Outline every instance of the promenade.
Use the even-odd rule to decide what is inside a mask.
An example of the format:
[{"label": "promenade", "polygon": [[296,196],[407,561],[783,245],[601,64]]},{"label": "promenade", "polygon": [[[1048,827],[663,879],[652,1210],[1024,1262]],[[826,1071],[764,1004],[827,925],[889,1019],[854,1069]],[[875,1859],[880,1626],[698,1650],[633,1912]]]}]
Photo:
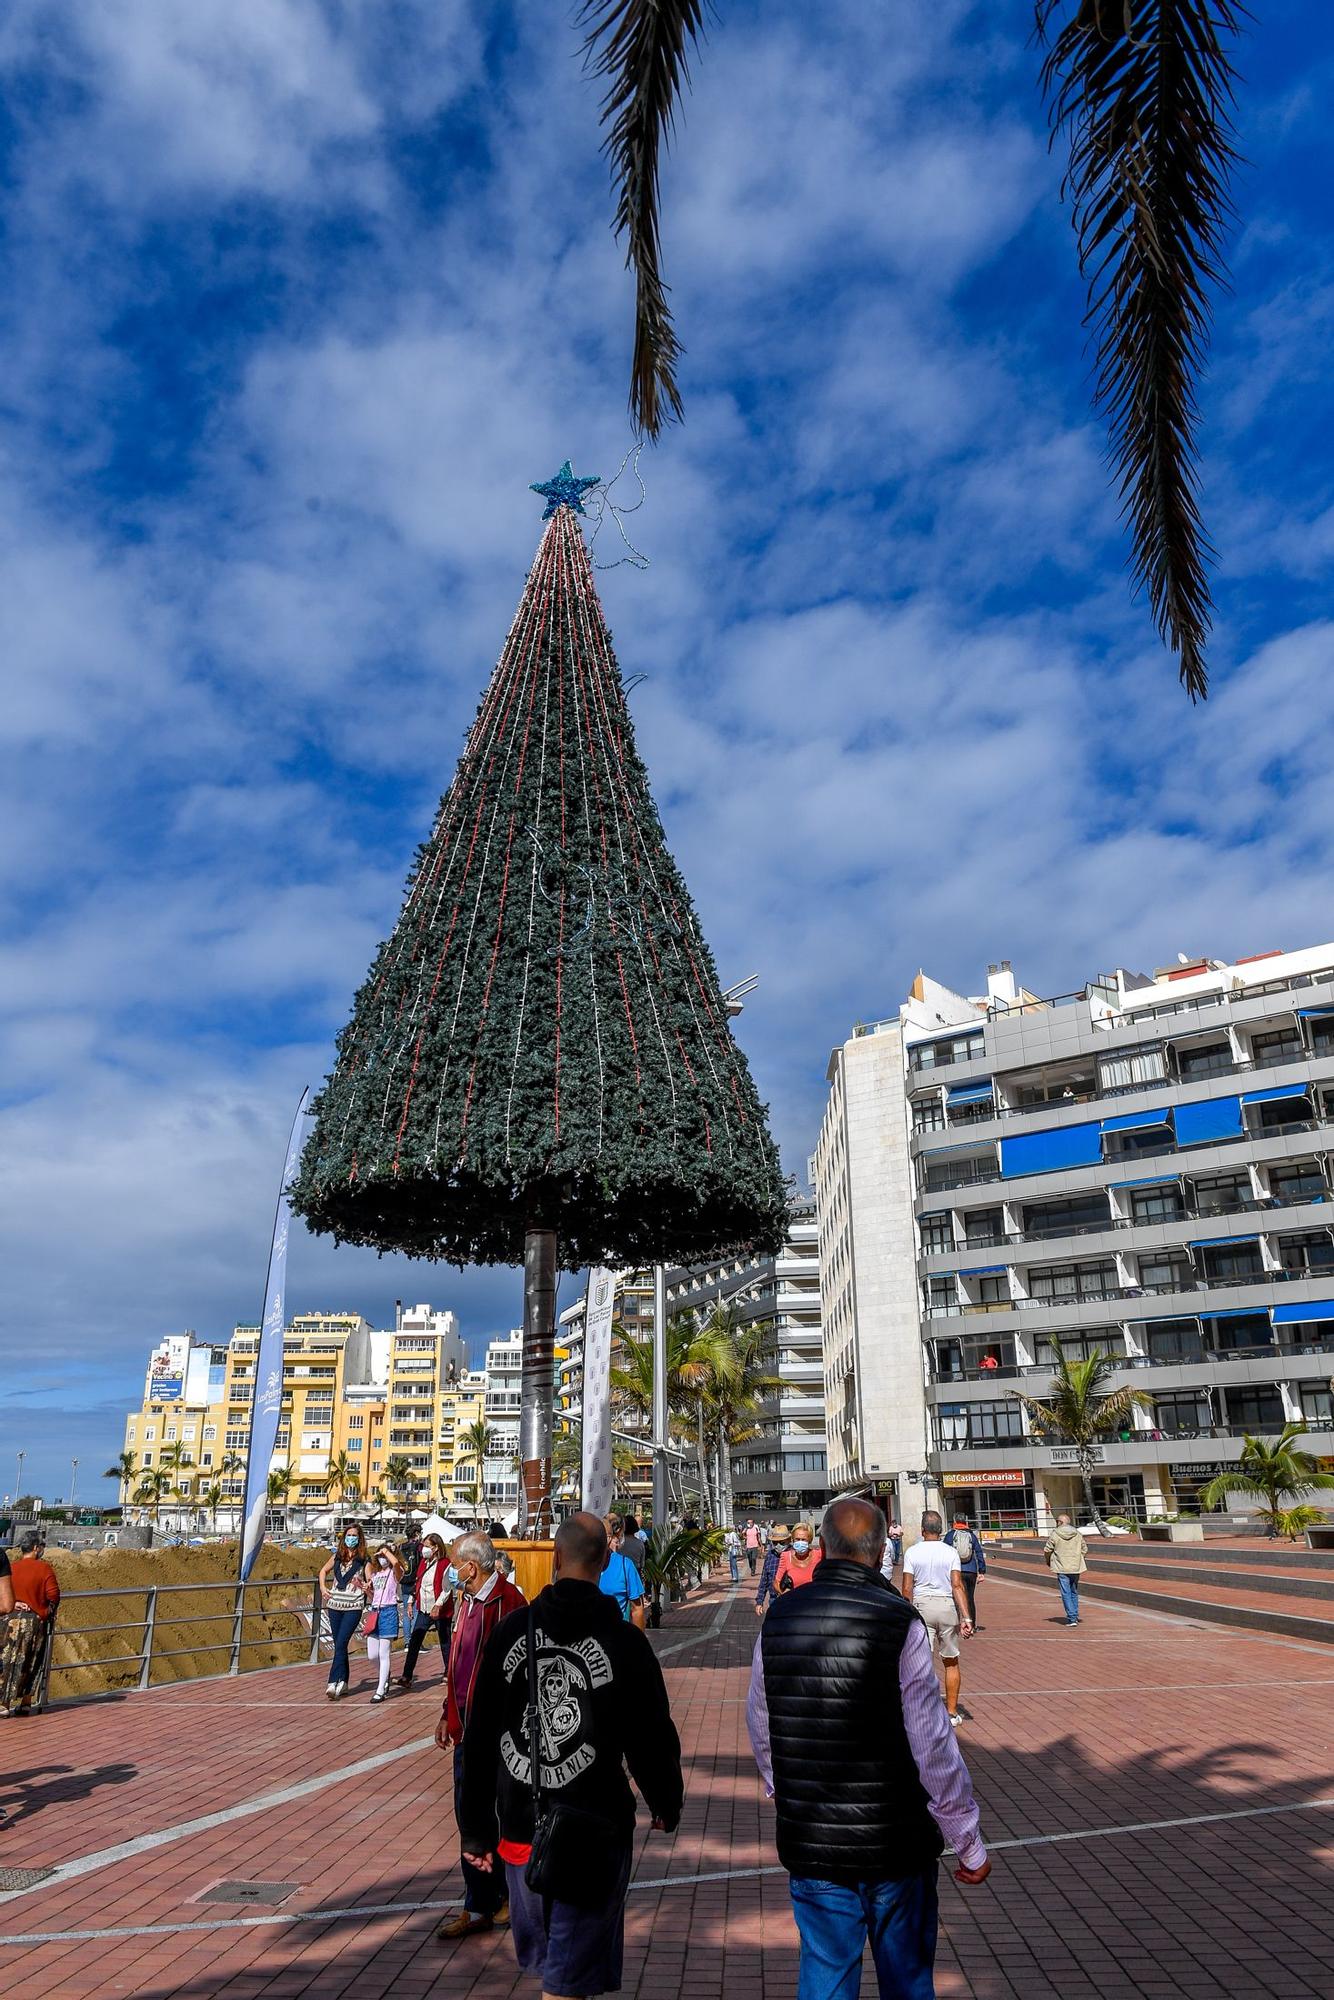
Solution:
[{"label": "promenade", "polygon": [[[1083,1996],[1328,2000],[1334,1993],[1334,1652],[1327,1646],[1209,1626],[1121,1604],[1088,1602],[1080,1629],[1065,1629],[1049,1582],[985,1579],[978,1594],[982,1630],[965,1648],[964,1743],[996,1868],[983,1888],[962,1892],[943,1869],[938,1993],[953,2000],[1083,2000]],[[535,1999],[535,1984],[516,1979],[507,1933],[445,1947],[433,1933],[459,1892],[448,1761],[430,1742],[439,1710],[436,1657],[414,1693],[373,1709],[363,1661],[358,1692],[334,1708],[322,1698],[326,1668],[295,1667],[64,1708],[27,1722],[0,1721],[0,1801],[9,1812],[0,1865],[55,1872],[29,1890],[0,1895],[6,2000],[100,2000],[116,1995],[262,2000],[451,1996],[451,2000]],[[688,1760],[686,1816],[673,1839],[640,1832],[629,1908],[625,1992],[645,2000],[789,2000],[796,1988],[796,1935],[744,1729],[745,1685],[757,1622],[743,1584],[713,1583],[655,1634]],[[276,1885],[240,1901],[208,1900],[225,1883]]]}]

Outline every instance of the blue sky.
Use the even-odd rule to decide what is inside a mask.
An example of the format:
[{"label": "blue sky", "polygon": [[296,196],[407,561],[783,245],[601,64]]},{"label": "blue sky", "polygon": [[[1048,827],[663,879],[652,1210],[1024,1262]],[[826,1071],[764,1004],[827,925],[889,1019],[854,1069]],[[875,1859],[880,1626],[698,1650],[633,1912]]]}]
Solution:
[{"label": "blue sky", "polygon": [[[376,0],[13,0],[0,27],[0,614],[5,632],[0,845],[0,1493],[26,1447],[25,1485],[98,1489],[155,1338],[188,1325],[215,1339],[257,1310],[275,1179],[300,1086],[320,1079],[506,632],[541,525],[528,487],[562,459],[608,474],[626,451],[630,291],[615,244],[591,86],[565,8]],[[1240,217],[1203,405],[1205,514],[1220,553],[1214,699],[1193,712],[1127,583],[1087,387],[1073,249],[1036,92],[1026,4],[723,4],[664,181],[668,269],[684,343],[687,422],[643,460],[648,496],[634,529],[653,566],[608,570],[603,593],[663,814],[725,977],[762,976],[740,1029],[790,1168],[801,1172],[819,1120],[827,1052],[857,1018],[892,1012],[917,965],[968,988],[1001,956],[1038,990],[1065,991],[1101,967],[1304,944],[1331,935],[1330,571],[1334,568],[1334,196],[1325,110],[1334,84],[1334,10],[1270,0],[1242,53]],[[387,1314],[396,1295],[455,1306],[474,1337],[514,1321],[516,1276],[412,1266],[302,1238],[293,1244],[289,1302]]]}]

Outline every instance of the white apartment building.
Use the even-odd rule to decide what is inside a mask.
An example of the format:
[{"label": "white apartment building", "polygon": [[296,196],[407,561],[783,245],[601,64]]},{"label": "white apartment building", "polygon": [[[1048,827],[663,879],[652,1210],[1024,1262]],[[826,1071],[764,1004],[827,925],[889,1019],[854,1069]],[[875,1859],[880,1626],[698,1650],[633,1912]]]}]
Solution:
[{"label": "white apartment building", "polygon": [[1246,1434],[1274,1434],[1290,1419],[1310,1426],[1309,1450],[1334,1470],[1334,944],[1235,961],[1187,960],[1148,976],[1120,971],[1053,999],[1020,991],[1007,964],[991,969],[985,998],[964,998],[920,976],[897,1018],[861,1029],[830,1061],[831,1097],[816,1158],[833,1477],[943,1499],[984,1523],[1047,1519],[1080,1499],[1070,1448],[1034,1436],[1014,1390],[1042,1394],[1058,1354],[1116,1356],[1115,1380],[1145,1390],[1151,1400],[1099,1453],[1094,1489],[1104,1510],[1136,1516],[1194,1511],[1201,1487],[1239,1458]]}]

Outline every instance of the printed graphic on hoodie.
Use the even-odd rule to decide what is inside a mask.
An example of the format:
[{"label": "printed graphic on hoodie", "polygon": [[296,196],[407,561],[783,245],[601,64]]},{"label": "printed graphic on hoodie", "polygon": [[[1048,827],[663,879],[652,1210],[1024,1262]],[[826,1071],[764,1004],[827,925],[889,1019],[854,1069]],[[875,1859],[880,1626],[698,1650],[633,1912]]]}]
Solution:
[{"label": "printed graphic on hoodie", "polygon": [[[538,1707],[541,1785],[544,1791],[558,1791],[594,1763],[592,1694],[612,1681],[612,1666],[602,1645],[591,1636],[567,1646],[556,1645],[545,1631],[538,1631]],[[526,1706],[517,1741],[509,1728],[502,1733],[499,1750],[507,1770],[517,1783],[530,1784],[530,1746]],[[527,1632],[508,1651],[502,1666],[507,1684],[527,1671]]]}]

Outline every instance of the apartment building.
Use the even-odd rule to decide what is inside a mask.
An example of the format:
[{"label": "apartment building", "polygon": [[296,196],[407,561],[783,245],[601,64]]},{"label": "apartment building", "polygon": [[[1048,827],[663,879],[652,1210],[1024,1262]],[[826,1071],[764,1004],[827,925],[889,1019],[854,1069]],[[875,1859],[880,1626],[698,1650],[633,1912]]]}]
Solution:
[{"label": "apartment building", "polygon": [[[1150,1402],[1096,1454],[1095,1493],[1104,1510],[1136,1516],[1194,1511],[1202,1486],[1238,1460],[1246,1434],[1273,1435],[1290,1419],[1310,1426],[1309,1449],[1334,1469],[1334,944],[1237,960],[1186,960],[1148,976],[1120,971],[1050,999],[1019,990],[1009,966],[992,967],[985,998],[965,998],[920,977],[897,1019],[864,1028],[830,1066],[850,1075],[867,1044],[883,1043],[901,1074],[902,1114],[884,1118],[878,1144],[906,1162],[906,1196],[877,1210],[881,1227],[915,1275],[926,1454],[917,1475],[981,1522],[1047,1518],[1080,1498],[1071,1447],[1035,1437],[1014,1390],[1042,1394],[1058,1355],[1112,1354],[1116,1380],[1146,1391]],[[831,1287],[842,1243],[837,1146],[825,1144],[821,1261]],[[903,1331],[857,1309],[855,1271],[850,1374]],[[841,1322],[826,1337],[826,1372],[845,1355]],[[856,1469],[885,1446],[872,1428]]]}]

